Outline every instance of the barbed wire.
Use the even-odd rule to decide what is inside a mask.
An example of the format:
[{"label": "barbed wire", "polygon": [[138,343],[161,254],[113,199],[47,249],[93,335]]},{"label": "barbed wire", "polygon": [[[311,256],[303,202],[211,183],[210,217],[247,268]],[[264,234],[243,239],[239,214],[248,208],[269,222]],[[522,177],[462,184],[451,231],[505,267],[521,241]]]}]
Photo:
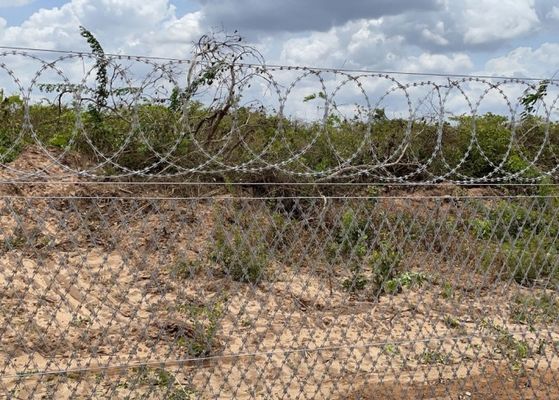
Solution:
[{"label": "barbed wire", "polygon": [[[559,166],[556,150],[558,85],[554,80],[546,80],[547,90],[535,106],[533,115],[527,115],[522,102],[522,95],[538,89],[537,78],[518,78],[368,71],[230,63],[210,65],[203,60],[180,60],[138,56],[105,55],[111,79],[107,89],[107,104],[99,107],[92,95],[99,83],[95,81],[96,58],[92,53],[53,51],[60,57],[45,60],[42,49],[0,51],[0,83],[22,101],[5,97],[3,104],[3,136],[0,149],[0,164],[18,179],[33,179],[47,175],[77,175],[82,177],[122,179],[134,176],[167,179],[197,175],[235,174],[250,176],[285,176],[284,180],[343,181],[454,183],[460,184],[541,182],[556,176]],[[26,171],[12,162],[23,147],[32,143],[49,161],[39,169]],[[87,166],[76,166],[66,160],[77,151],[87,155]],[[25,66],[17,70],[9,65]]]},{"label": "barbed wire", "polygon": [[[289,64],[268,63],[264,64],[244,63],[240,62],[235,65],[250,67],[258,67],[291,70],[311,70],[327,72],[336,72],[359,73],[399,75],[422,76],[430,76],[446,78],[448,77],[459,78],[479,78],[488,79],[511,80],[536,81],[538,82],[546,80],[552,82],[559,81],[557,78],[541,77],[543,78],[492,74],[460,74],[429,72],[418,72],[391,70],[355,69],[339,67],[324,67]],[[0,49],[21,51],[26,52],[43,52],[43,53],[84,55],[94,57],[94,54],[88,51],[62,50],[15,46],[0,46]],[[145,59],[163,61],[172,61],[191,64],[192,60],[188,58],[182,58],[157,56],[138,55],[106,52],[106,55],[110,57],[141,60]]]}]

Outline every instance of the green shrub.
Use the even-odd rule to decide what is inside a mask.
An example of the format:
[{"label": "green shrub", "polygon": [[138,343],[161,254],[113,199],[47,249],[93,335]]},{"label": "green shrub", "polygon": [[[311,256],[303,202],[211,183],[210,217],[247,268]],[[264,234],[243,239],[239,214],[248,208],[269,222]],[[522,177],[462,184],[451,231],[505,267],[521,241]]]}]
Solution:
[{"label": "green shrub", "polygon": [[401,271],[401,267],[402,255],[398,250],[387,244],[381,244],[379,249],[373,251],[366,261],[353,261],[349,267],[350,276],[343,281],[342,285],[345,290],[352,292],[360,291],[368,288],[378,295],[385,293],[388,294],[397,294],[407,287],[420,286],[428,280],[428,276],[421,272],[407,271]]},{"label": "green shrub", "polygon": [[369,279],[367,278],[366,271],[362,269],[361,264],[359,263],[353,263],[349,268],[351,273],[350,277],[345,279],[342,283],[342,287],[349,292],[353,292],[360,291],[365,289],[369,283]]},{"label": "green shrub", "polygon": [[504,243],[500,246],[496,246],[492,247],[493,251],[486,252],[482,259],[482,263],[485,269],[502,280],[507,281],[513,280],[519,284],[525,286],[532,286],[539,281],[545,282],[549,280],[553,284],[559,282],[559,261],[558,254],[556,250],[540,243],[541,238],[535,237],[535,238],[523,240],[517,240],[514,244]]},{"label": "green shrub", "polygon": [[17,158],[23,147],[24,143],[20,142],[16,142],[20,136],[23,129],[23,102],[20,97],[16,95],[12,96],[4,97],[4,92],[0,87],[0,163],[8,163]]},{"label": "green shrub", "polygon": [[473,117],[465,115],[453,118],[453,123],[445,126],[445,143],[443,143],[444,154],[450,165],[457,165],[466,153],[470,144],[473,130],[475,129],[476,143],[462,164],[458,171],[468,177],[477,178],[493,173],[497,166],[504,164],[501,168],[505,173],[514,173],[526,168],[528,164],[512,149],[508,149],[512,134],[511,123],[506,117],[489,113]]},{"label": "green shrub", "polygon": [[339,244],[340,254],[347,255],[353,255],[359,258],[361,258],[365,256],[371,244],[372,236],[370,221],[359,215],[352,209],[347,209],[342,215],[336,234],[337,243]]},{"label": "green shrub", "polygon": [[504,327],[494,323],[489,320],[485,319],[481,321],[481,327],[488,331],[490,333],[495,336],[495,340],[497,345],[497,352],[504,356],[506,358],[514,363],[513,366],[517,368],[520,364],[520,361],[527,358],[533,353],[527,341],[516,339],[512,333],[511,333]]},{"label": "green shrub", "polygon": [[493,231],[493,226],[492,221],[486,219],[478,218],[474,218],[471,222],[471,226],[474,232],[476,239],[491,239]]},{"label": "green shrub", "polygon": [[491,210],[490,217],[494,224],[493,232],[497,239],[510,238],[515,238],[531,231],[538,233],[542,231],[544,227],[539,221],[541,217],[537,210],[530,210],[521,204],[516,204],[505,201],[500,201],[495,209]]},{"label": "green shrub", "polygon": [[390,293],[394,293],[399,288],[395,285],[395,281],[400,271],[400,265],[402,257],[399,251],[390,245],[383,244],[378,250],[373,251],[369,259],[369,264],[372,271],[372,277],[373,283],[383,291]]},{"label": "green shrub", "polygon": [[16,159],[21,152],[23,147],[21,143],[14,145],[14,142],[16,139],[15,135],[11,135],[7,133],[0,130],[0,163],[8,163]]},{"label": "green shrub", "polygon": [[236,281],[256,284],[267,278],[270,267],[269,249],[266,243],[255,232],[251,231],[242,230],[236,227],[231,227],[227,228],[218,228],[214,234],[214,243],[215,247],[211,258],[221,266],[224,273]]},{"label": "green shrub", "polygon": [[540,295],[532,295],[518,294],[514,296],[510,314],[512,320],[515,322],[528,325],[532,325],[538,322],[549,323],[555,323],[559,318],[559,300],[554,296],[545,293]]},{"label": "green shrub", "polygon": [[486,271],[503,280],[508,281],[512,280],[524,286],[531,286],[539,281],[555,283],[559,281],[559,257],[557,238],[559,227],[553,205],[553,198],[548,199],[536,199],[524,202],[515,201],[515,203],[503,200],[491,205],[479,204],[479,208],[471,218],[470,229],[478,243],[483,255],[481,262]]},{"label": "green shrub", "polygon": [[224,302],[225,298],[218,298],[206,304],[181,304],[177,306],[177,311],[182,314],[185,314],[193,323],[192,329],[189,336],[182,336],[177,339],[177,346],[188,349],[189,354],[195,357],[210,356],[217,345],[217,333],[219,326],[219,322],[224,314]]}]

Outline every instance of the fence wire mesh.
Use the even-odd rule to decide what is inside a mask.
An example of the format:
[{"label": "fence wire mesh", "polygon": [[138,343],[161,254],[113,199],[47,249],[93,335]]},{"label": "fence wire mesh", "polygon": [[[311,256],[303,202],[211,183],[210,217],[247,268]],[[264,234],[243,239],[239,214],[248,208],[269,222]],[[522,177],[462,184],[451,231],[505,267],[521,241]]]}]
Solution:
[{"label": "fence wire mesh", "polygon": [[[114,67],[107,103],[101,107],[85,97],[96,93],[96,58],[86,54],[66,54],[55,60],[14,50],[0,54],[0,83],[7,75],[21,90],[21,96],[2,98],[0,128],[0,397],[12,399],[45,398],[83,399],[330,398],[392,399],[441,398],[559,398],[559,242],[559,196],[556,185],[557,126],[553,83],[534,109],[521,118],[520,95],[539,86],[529,80],[470,77],[432,77],[422,82],[413,74],[404,84],[391,75],[305,69],[240,65],[213,72],[217,85],[191,78],[209,73],[197,63],[112,56],[107,65]],[[39,63],[38,71],[20,79],[13,65],[24,65]],[[241,99],[226,103],[233,92],[261,102],[240,106]],[[318,108],[319,120],[296,116],[299,105],[307,113]],[[248,86],[256,79],[266,83],[264,93]],[[267,103],[262,94],[278,94],[278,104]],[[350,84],[362,100],[341,92]],[[294,87],[308,77],[314,81],[297,92]],[[291,93],[298,93],[298,102],[288,105]],[[389,88],[370,81],[387,80]]]}]

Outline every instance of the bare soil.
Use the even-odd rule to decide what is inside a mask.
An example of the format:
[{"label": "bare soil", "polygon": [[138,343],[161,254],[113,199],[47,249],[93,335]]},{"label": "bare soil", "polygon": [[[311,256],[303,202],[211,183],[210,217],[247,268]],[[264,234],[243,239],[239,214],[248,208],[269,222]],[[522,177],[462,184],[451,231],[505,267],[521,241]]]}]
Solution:
[{"label": "bare soil", "polygon": [[[427,274],[427,281],[392,295],[373,296],[366,293],[349,293],[343,286],[343,268],[329,261],[323,246],[326,238],[306,227],[281,245],[282,257],[272,261],[272,273],[256,284],[234,281],[212,257],[215,247],[214,229],[225,224],[259,232],[263,241],[273,220],[267,203],[236,200],[225,192],[215,193],[211,200],[181,198],[164,187],[140,190],[125,185],[94,185],[69,176],[66,183],[46,179],[38,184],[0,184],[0,398],[84,398],[239,398],[484,399],[559,398],[559,357],[557,353],[559,334],[556,324],[543,320],[530,328],[511,319],[512,299],[515,294],[529,294],[537,290],[489,279],[469,263],[476,258],[464,247],[453,257],[427,252],[419,247],[403,261],[413,271]],[[33,170],[50,162],[32,149],[14,162]],[[413,207],[396,202],[386,208],[395,214],[421,206],[421,200],[414,200]],[[4,171],[2,179],[10,179],[9,171]]]}]

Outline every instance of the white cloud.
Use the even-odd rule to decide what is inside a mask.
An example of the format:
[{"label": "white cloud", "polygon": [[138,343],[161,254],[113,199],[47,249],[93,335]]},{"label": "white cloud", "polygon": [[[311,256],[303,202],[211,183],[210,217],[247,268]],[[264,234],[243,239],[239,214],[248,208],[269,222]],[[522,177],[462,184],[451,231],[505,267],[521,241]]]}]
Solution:
[{"label": "white cloud", "polygon": [[6,45],[34,47],[41,47],[54,49],[71,48],[79,39],[78,29],[79,21],[73,13],[69,3],[60,8],[48,9],[42,9],[34,14],[20,26],[7,27],[0,38],[0,41]]},{"label": "white cloud", "polygon": [[559,6],[554,6],[550,12],[546,15],[547,18],[554,19],[559,21]]},{"label": "white cloud", "polygon": [[485,68],[489,73],[508,76],[529,77],[545,78],[550,77],[559,71],[559,44],[555,43],[545,43],[535,50],[530,47],[520,47],[503,56],[494,58],[487,62]]},{"label": "white cloud", "polygon": [[403,60],[400,66],[402,70],[410,72],[426,72],[449,73],[466,73],[471,70],[474,66],[473,62],[467,54],[461,53],[457,53],[448,55],[424,53],[417,57],[413,56]]},{"label": "white cloud", "polygon": [[449,40],[444,37],[445,31],[444,21],[440,21],[435,25],[434,29],[430,29],[426,27],[421,32],[423,38],[427,41],[435,44],[441,46],[445,46],[449,44]]},{"label": "white cloud", "polygon": [[394,60],[402,53],[403,38],[398,35],[388,36],[382,32],[383,19],[364,20],[349,22],[342,26],[333,28],[326,32],[315,32],[305,37],[290,39],[283,44],[280,61],[292,65],[316,65],[333,67],[360,68],[383,68],[393,65]]},{"label": "white cloud", "polygon": [[534,0],[467,0],[464,4],[460,20],[464,28],[464,42],[468,44],[480,44],[507,39],[511,39],[531,32],[537,29],[540,22],[536,12]]},{"label": "white cloud", "polygon": [[[261,49],[269,63],[343,68],[465,73],[474,70],[473,60],[480,60],[475,51],[500,48],[505,42],[509,49],[514,47],[516,37],[525,37],[541,27],[535,10],[539,0],[465,0],[461,2],[440,0],[437,7],[428,7],[420,13],[412,11],[413,7],[403,8],[401,14],[368,19],[354,17],[348,14],[346,22],[323,31],[317,31],[277,34],[277,28],[262,32],[255,47]],[[66,4],[55,8],[38,10],[19,26],[10,26],[0,17],[0,42],[4,45],[58,49],[89,50],[87,43],[79,34],[78,25],[85,25],[98,38],[107,52],[139,54],[174,57],[188,57],[193,41],[209,29],[205,25],[207,8],[178,17],[171,0],[67,0]],[[486,68],[493,73],[534,75],[542,66],[549,65],[553,68],[554,53],[544,54],[542,49],[533,50],[528,54],[521,48],[507,55],[487,63]],[[559,7],[551,3],[538,15],[559,18]],[[527,64],[523,57],[538,58],[540,64]],[[9,5],[20,4],[27,0],[10,0]],[[272,0],[259,0],[271,7]],[[9,4],[4,0],[0,0],[0,4]]]},{"label": "white cloud", "polygon": [[186,45],[200,34],[199,21],[200,17],[199,13],[188,14],[178,19],[175,14],[175,7],[167,0],[73,0],[60,7],[38,10],[19,26],[12,26],[0,31],[0,42],[7,45],[56,49],[87,50],[88,46],[79,34],[79,26],[82,25],[91,30],[108,52],[129,52],[133,50],[148,55],[160,54],[164,51],[168,55],[176,55],[181,41]]},{"label": "white cloud", "polygon": [[201,16],[200,12],[185,14],[182,18],[174,18],[167,20],[161,25],[161,29],[155,30],[138,35],[134,41],[128,41],[126,51],[130,51],[136,54],[144,54],[147,47],[149,50],[149,55],[156,56],[168,57],[187,58],[192,47],[192,42],[203,34],[203,30],[200,25]]},{"label": "white cloud", "polygon": [[313,33],[308,37],[289,39],[284,43],[281,57],[281,61],[292,65],[309,64],[319,65],[338,57],[342,54],[335,54],[339,51],[340,45],[335,29],[325,33]]},{"label": "white cloud", "polygon": [[[5,21],[0,17],[0,43],[5,46],[29,47],[59,50],[68,50],[89,51],[90,49],[85,39],[80,36],[79,29],[80,24],[88,28],[98,39],[106,52],[111,53],[188,58],[192,47],[192,41],[200,37],[199,13],[190,13],[178,18],[173,7],[168,0],[72,0],[60,7],[49,9],[40,9],[19,26],[5,26]],[[49,82],[58,84],[62,78],[52,69],[48,68],[43,71],[39,62],[29,58],[8,56],[4,60],[10,70],[14,71],[24,87],[29,87],[37,72],[42,71],[38,79],[39,83]],[[93,66],[89,59],[84,62],[69,60],[55,64],[70,82],[80,81]],[[17,91],[11,79],[0,68],[0,87],[5,87],[9,93]],[[142,76],[148,66],[137,63],[129,76],[133,79]],[[60,55],[40,53],[39,58],[52,61]],[[31,97],[36,98],[41,95],[35,86]]]},{"label": "white cloud", "polygon": [[[292,65],[309,65],[366,69],[385,69],[418,72],[465,73],[472,70],[474,64],[469,56],[462,52],[443,54],[424,52],[416,56],[409,55],[417,52],[417,48],[406,43],[404,37],[397,35],[388,35],[383,32],[384,24],[383,19],[364,21],[350,22],[341,27],[333,28],[326,32],[315,32],[306,37],[292,39],[285,42],[280,61]],[[444,38],[439,34],[444,34],[445,28],[443,23],[438,23],[432,28],[440,43],[444,44]],[[435,40],[434,36],[430,39]]]}]

